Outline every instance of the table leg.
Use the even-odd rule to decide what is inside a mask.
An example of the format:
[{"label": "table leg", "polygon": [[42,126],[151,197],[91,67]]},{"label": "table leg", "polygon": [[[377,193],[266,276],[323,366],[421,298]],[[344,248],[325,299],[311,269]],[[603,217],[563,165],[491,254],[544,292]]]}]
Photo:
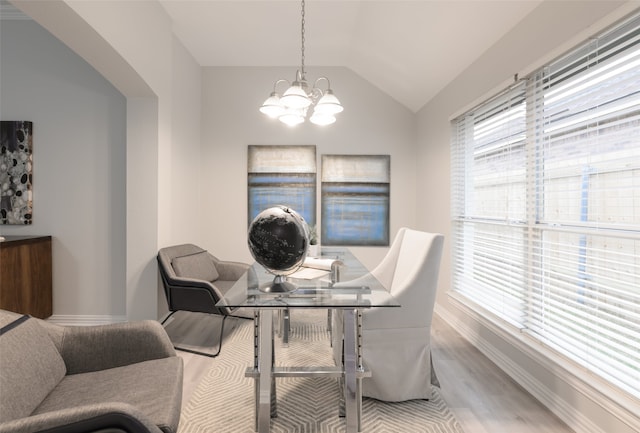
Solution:
[{"label": "table leg", "polygon": [[[356,324],[355,328],[356,336],[356,347],[357,371],[361,373],[364,372],[364,368],[362,360],[362,310],[356,310]],[[357,378],[356,390],[357,418],[357,431],[361,433],[362,427],[362,375]]]},{"label": "table leg", "polygon": [[[259,310],[255,309],[254,312],[254,363],[253,365],[254,371],[258,371],[259,363],[259,340],[260,336],[259,331],[260,315]],[[260,388],[259,385],[260,383],[257,377],[254,380],[254,424],[254,431],[258,432],[258,413]]]},{"label": "table leg", "polygon": [[344,330],[344,391],[345,411],[346,429],[347,433],[355,433],[358,429],[358,418],[357,414],[358,408],[358,404],[357,400],[358,394],[358,380],[356,376],[359,350],[358,352],[356,345],[357,341],[356,320],[356,310],[344,309],[344,322],[343,324]]},{"label": "table leg", "polygon": [[259,433],[268,433],[270,429],[270,421],[272,414],[272,399],[275,394],[272,372],[274,351],[273,348],[273,310],[263,309],[255,316],[258,321],[257,340],[257,364],[259,376],[256,380],[256,431]]},{"label": "table leg", "polygon": [[282,314],[282,319],[280,322],[280,326],[282,327],[281,334],[282,339],[283,347],[289,347],[290,322],[290,313],[291,313],[289,308],[287,308],[278,311]]}]

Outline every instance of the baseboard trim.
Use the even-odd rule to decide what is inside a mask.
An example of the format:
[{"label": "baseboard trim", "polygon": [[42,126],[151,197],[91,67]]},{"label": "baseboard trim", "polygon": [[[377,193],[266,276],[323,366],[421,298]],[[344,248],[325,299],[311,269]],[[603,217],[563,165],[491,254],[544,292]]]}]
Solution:
[{"label": "baseboard trim", "polygon": [[126,316],[102,315],[52,315],[47,320],[48,322],[64,326],[88,326],[109,324],[127,322]]},{"label": "baseboard trim", "polygon": [[[600,426],[579,408],[562,398],[523,367],[516,363],[483,336],[482,330],[468,325],[449,310],[436,305],[435,312],[446,322],[481,351],[487,357],[575,431],[587,433],[610,433],[610,429]],[[593,386],[587,385],[595,380],[591,376],[588,383],[575,372],[575,368],[568,367],[561,361],[545,355],[525,341],[521,335],[515,335],[469,309],[466,305],[455,299],[450,299],[454,307],[475,321],[481,326],[521,352],[543,367],[551,375],[571,389],[601,408],[618,421],[630,427],[630,431],[639,431],[640,421],[631,407],[624,408],[614,403]]]}]

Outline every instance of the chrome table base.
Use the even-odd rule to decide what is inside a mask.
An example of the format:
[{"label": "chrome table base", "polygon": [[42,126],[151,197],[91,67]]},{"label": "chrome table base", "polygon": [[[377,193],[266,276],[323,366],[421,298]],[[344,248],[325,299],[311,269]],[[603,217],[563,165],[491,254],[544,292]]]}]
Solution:
[{"label": "chrome table base", "polygon": [[255,378],[255,430],[259,433],[268,433],[270,429],[270,419],[277,416],[277,406],[275,377],[315,377],[319,376],[339,378],[343,389],[343,394],[340,404],[340,414],[344,413],[347,433],[361,432],[362,394],[362,378],[370,376],[370,372],[364,369],[360,351],[361,341],[360,329],[361,315],[358,309],[344,309],[344,361],[342,366],[320,366],[280,367],[274,366],[274,309],[263,308],[255,311],[254,326],[254,366],[247,369],[245,376]]}]

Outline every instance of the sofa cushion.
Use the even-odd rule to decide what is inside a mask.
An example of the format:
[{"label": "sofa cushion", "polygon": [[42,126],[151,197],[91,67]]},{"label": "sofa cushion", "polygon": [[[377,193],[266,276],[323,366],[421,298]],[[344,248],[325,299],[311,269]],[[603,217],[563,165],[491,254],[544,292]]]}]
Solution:
[{"label": "sofa cushion", "polygon": [[65,363],[47,333],[39,324],[36,319],[29,319],[12,327],[7,325],[14,322],[22,316],[0,310],[0,323],[4,330],[0,336],[0,423],[23,417],[29,416],[36,408],[64,377],[66,373]]},{"label": "sofa cushion", "polygon": [[187,278],[191,278],[213,282],[219,278],[219,274],[213,262],[209,256],[208,252],[204,251],[194,254],[177,257],[172,260],[172,266],[177,276]]},{"label": "sofa cushion", "polygon": [[128,404],[138,409],[164,431],[177,431],[181,406],[183,365],[181,357],[174,357],[152,360],[115,368],[92,372],[67,375],[34,412],[34,415],[84,405],[98,405],[110,402],[118,402]]}]

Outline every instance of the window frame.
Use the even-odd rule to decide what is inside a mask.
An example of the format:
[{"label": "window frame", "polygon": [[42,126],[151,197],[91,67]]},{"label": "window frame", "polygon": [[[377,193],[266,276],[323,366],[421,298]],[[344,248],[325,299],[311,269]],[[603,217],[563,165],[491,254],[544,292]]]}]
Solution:
[{"label": "window frame", "polygon": [[[464,236],[473,226],[490,225],[494,227],[503,226],[505,230],[521,227],[525,232],[525,240],[521,248],[527,254],[522,272],[526,274],[525,295],[517,300],[523,303],[524,314],[531,314],[531,310],[539,307],[540,297],[534,294],[532,284],[540,277],[541,261],[550,259],[539,252],[545,245],[545,237],[550,233],[560,236],[570,236],[577,233],[580,239],[578,249],[583,248],[580,237],[608,235],[614,238],[629,239],[640,242],[640,230],[633,223],[627,226],[603,223],[589,225],[588,221],[563,221],[544,218],[544,190],[540,188],[544,181],[540,164],[544,164],[544,158],[540,157],[540,135],[545,126],[535,122],[539,117],[538,108],[542,105],[541,83],[536,75],[545,72],[545,66],[526,77],[527,129],[526,219],[492,218],[473,209],[476,213],[468,211],[466,197],[471,191],[468,164],[471,159],[467,148],[461,152],[456,148],[457,142],[466,140],[471,132],[459,127],[466,117],[493,104],[522,84],[516,83],[508,89],[452,120],[452,198],[451,202],[452,244],[452,286],[456,299],[460,299],[493,323],[497,323],[531,339],[531,345],[546,345],[545,350],[550,350],[564,356],[569,355],[564,347],[534,330],[528,319],[521,321],[516,314],[505,313],[509,308],[508,302],[498,306],[485,302],[490,296],[477,290],[482,283],[474,280],[466,281],[463,271],[475,257],[468,252],[459,253],[466,240]],[[559,59],[571,65],[572,56],[582,55],[579,50],[589,50],[588,44],[609,44],[616,38],[616,31],[627,26],[634,26],[640,40],[640,14],[623,22],[610,31],[603,32],[596,41],[589,42]],[[640,397],[640,380],[636,380],[634,387],[625,386],[624,381],[607,374],[607,369],[573,359],[572,361],[589,369],[612,383],[619,389],[635,398]],[[581,182],[589,181],[589,173],[585,173]],[[560,300],[554,308],[562,308]],[[593,63],[593,59],[587,57],[587,63]],[[497,268],[493,274],[497,275],[501,270]],[[491,263],[488,259],[482,264]]]}]

